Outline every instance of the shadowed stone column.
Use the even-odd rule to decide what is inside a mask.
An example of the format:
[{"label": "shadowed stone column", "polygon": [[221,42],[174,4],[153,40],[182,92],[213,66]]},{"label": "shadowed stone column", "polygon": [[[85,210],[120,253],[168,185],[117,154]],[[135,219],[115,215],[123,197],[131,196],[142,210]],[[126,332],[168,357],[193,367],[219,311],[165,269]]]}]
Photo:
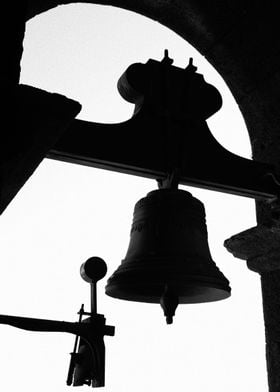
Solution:
[{"label": "shadowed stone column", "polygon": [[2,77],[1,82],[2,90],[18,84],[20,76],[20,63],[23,50],[23,42],[25,30],[25,22],[26,16],[27,0],[23,0],[18,2],[8,1],[4,1],[1,5],[1,9],[2,23],[0,24],[1,44],[1,72]]},{"label": "shadowed stone column", "polygon": [[259,225],[250,229],[233,236],[229,239],[225,241],[225,246],[234,256],[247,261],[247,265],[249,269],[260,274],[262,287],[264,319],[266,339],[266,350],[269,392],[280,392],[280,227],[270,227]]},{"label": "shadowed stone column", "polygon": [[67,130],[69,126],[81,109],[81,104],[60,94],[50,93],[34,87],[20,84],[20,65],[23,48],[27,4],[27,0],[21,0],[17,2],[5,1],[2,8],[2,16],[7,23],[0,24],[2,52],[1,68],[2,82],[2,94],[1,107],[2,119],[0,153],[0,215],[51,149]]}]

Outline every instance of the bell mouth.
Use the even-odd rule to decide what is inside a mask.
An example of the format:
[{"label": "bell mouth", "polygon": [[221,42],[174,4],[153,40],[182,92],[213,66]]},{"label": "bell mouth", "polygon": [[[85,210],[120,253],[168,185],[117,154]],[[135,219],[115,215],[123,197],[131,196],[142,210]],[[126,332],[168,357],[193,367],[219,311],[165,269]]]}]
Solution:
[{"label": "bell mouth", "polygon": [[116,272],[109,278],[105,289],[107,295],[115,298],[132,301],[151,303],[159,303],[166,286],[168,286],[177,297],[179,304],[204,303],[222,300],[228,298],[231,294],[231,289],[228,281],[216,266],[215,277],[185,272],[178,274],[172,274],[172,271],[161,268],[154,269],[150,268],[144,271],[126,268],[129,263],[125,263],[126,267],[122,264]]},{"label": "bell mouth", "polygon": [[[159,303],[163,293],[165,285],[147,288],[128,285],[125,286],[118,283],[110,283],[110,287],[106,289],[106,294],[114,298],[131,301],[150,303]],[[219,301],[227,298],[231,295],[230,292],[224,289],[202,285],[200,282],[196,284],[194,282],[177,291],[177,287],[172,289],[177,293],[179,292],[178,299],[179,304],[192,304],[212,302]]]}]

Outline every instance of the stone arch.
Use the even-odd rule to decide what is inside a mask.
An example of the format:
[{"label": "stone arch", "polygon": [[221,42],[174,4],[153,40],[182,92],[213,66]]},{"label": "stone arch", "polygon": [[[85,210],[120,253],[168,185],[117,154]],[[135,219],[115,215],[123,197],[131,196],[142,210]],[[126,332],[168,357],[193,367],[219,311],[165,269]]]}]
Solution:
[{"label": "stone arch", "polygon": [[[240,5],[239,3],[229,5],[225,2],[217,1],[211,4],[195,0],[160,1],[148,0],[144,1],[134,0],[111,0],[107,1],[80,1],[80,2],[115,6],[139,13],[161,23],[177,33],[197,49],[216,69],[227,83],[235,98],[247,123],[251,139],[255,139],[256,129],[252,130],[252,116],[249,111],[253,101],[247,98],[252,96],[257,86],[261,84],[263,80],[271,77],[277,68],[276,63],[274,67],[268,66],[276,53],[273,36],[273,11],[271,7],[268,12],[256,2],[254,5],[244,3]],[[27,19],[58,5],[76,3],[73,1],[59,1],[55,0],[39,1],[31,0],[28,6]],[[262,26],[268,24],[268,18],[272,28],[268,29]],[[256,147],[253,143],[253,154]]]},{"label": "stone arch", "polygon": [[[207,3],[202,0],[144,0],[100,0],[98,1],[82,1],[78,3],[88,3],[113,6],[136,12],[152,19],[164,25],[177,33],[199,51],[219,73],[228,85],[240,109],[246,123],[252,146],[253,158],[259,161],[273,163],[280,172],[280,138],[278,130],[280,115],[278,108],[280,85],[278,74],[280,63],[277,40],[279,35],[278,28],[277,11],[274,5],[266,6],[261,2],[226,2],[215,0],[215,2]],[[60,5],[76,3],[70,0],[29,0],[25,19],[29,19],[40,13]],[[258,208],[260,221],[267,220],[267,207],[265,214],[261,203]]]}]

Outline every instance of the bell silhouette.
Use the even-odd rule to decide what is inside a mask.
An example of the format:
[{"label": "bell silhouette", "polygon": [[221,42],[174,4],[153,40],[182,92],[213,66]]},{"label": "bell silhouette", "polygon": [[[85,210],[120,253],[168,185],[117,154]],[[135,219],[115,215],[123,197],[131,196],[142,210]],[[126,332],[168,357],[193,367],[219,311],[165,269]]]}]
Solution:
[{"label": "bell silhouette", "polygon": [[211,257],[209,249],[204,206],[200,201],[184,190],[166,188],[153,191],[136,203],[130,237],[130,242],[126,256],[119,267],[108,280],[106,288],[106,294],[113,297],[126,300],[161,304],[168,324],[172,324],[172,320],[177,304],[198,303],[222,300],[230,296],[230,290],[229,282],[217,267]]}]

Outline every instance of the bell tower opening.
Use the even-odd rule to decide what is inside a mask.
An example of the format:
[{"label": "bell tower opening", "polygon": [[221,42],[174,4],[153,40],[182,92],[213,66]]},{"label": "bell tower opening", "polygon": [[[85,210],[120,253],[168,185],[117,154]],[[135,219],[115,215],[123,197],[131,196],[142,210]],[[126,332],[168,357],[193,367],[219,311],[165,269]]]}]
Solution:
[{"label": "bell tower opening", "polygon": [[[229,300],[210,304],[188,305],[177,308],[176,323],[167,328],[162,321],[162,312],[158,306],[124,302],[100,295],[100,306],[116,326],[115,346],[108,346],[107,390],[160,390],[164,392],[189,388],[194,392],[213,388],[216,392],[243,390],[265,391],[266,386],[261,299],[258,276],[251,273],[244,264],[234,260],[223,247],[224,239],[255,224],[254,200],[182,186],[205,204],[210,249],[213,258],[231,282],[232,296]],[[0,256],[7,262],[0,277],[2,297],[9,298],[9,308],[6,313],[25,313],[40,317],[68,319],[76,307],[77,297],[83,298],[86,289],[75,281],[77,269],[83,260],[94,255],[104,258],[111,275],[124,257],[127,247],[133,207],[136,201],[157,187],[153,180],[45,159],[2,217]],[[211,132],[224,147],[238,155],[250,158],[251,152],[248,134],[239,109],[223,80],[205,58],[174,32],[147,18],[122,9],[86,4],[74,4],[58,7],[28,20],[21,66],[21,82],[78,100],[83,106],[79,119],[103,123],[116,123],[125,121],[132,116],[133,106],[122,99],[117,90],[117,80],[130,63],[145,62],[150,58],[161,60],[166,47],[177,67],[186,67],[191,57],[206,81],[217,87],[223,98],[223,106],[208,122]],[[2,357],[14,359],[1,367],[6,376],[2,383],[6,392],[14,392],[14,385],[10,383],[16,369],[23,389],[37,390],[39,382],[43,392],[54,388],[54,384],[62,386],[65,365],[64,361],[72,343],[71,339],[39,336],[35,342],[31,336],[5,331],[5,340],[2,346]],[[10,273],[10,265],[14,265],[13,286],[6,278]],[[32,383],[27,376],[32,361],[33,367]],[[20,343],[25,348],[23,354],[17,351]],[[14,285],[21,293],[20,297],[14,295]],[[12,339],[18,344],[4,344]],[[142,137],[137,134],[134,141]],[[46,377],[46,371],[53,377]]]}]

